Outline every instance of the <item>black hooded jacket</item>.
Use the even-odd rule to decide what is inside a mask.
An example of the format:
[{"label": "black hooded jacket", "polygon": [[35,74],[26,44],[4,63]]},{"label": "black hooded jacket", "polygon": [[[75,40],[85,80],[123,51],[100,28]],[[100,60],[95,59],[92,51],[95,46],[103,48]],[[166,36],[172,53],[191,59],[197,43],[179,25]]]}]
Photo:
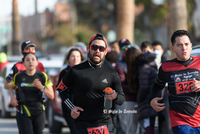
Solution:
[{"label": "black hooded jacket", "polygon": [[139,120],[150,117],[154,117],[158,114],[157,113],[150,105],[148,101],[150,96],[150,91],[152,90],[153,84],[154,84],[157,77],[157,66],[155,62],[156,55],[148,52],[147,53],[140,55],[137,60],[138,68],[138,73],[139,89],[137,97],[138,108],[138,112],[139,116],[138,117]]}]

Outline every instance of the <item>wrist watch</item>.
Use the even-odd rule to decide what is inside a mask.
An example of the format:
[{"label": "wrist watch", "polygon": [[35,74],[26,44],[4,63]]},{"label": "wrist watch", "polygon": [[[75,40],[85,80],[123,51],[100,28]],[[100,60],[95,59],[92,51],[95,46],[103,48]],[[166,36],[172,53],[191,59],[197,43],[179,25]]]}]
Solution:
[{"label": "wrist watch", "polygon": [[42,93],[45,89],[45,86],[44,85],[41,91]]}]

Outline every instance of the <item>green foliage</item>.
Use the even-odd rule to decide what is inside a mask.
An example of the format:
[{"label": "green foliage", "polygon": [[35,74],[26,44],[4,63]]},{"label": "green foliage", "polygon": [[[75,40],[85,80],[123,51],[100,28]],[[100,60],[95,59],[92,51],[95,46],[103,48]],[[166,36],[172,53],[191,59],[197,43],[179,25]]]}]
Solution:
[{"label": "green foliage", "polygon": [[150,7],[151,3],[151,0],[135,0],[135,4],[137,5],[142,3],[142,5],[143,3],[145,7]]},{"label": "green foliage", "polygon": [[97,33],[93,30],[94,28],[92,26],[88,27],[90,26],[80,24],[74,29],[72,30],[74,30],[72,33],[71,25],[66,23],[61,23],[63,24],[60,24],[57,28],[55,35],[55,39],[57,43],[57,44],[62,45],[68,46],[72,46],[77,42],[85,42],[83,43],[88,44],[89,39],[94,35]]},{"label": "green foliage", "polygon": [[154,28],[159,27],[163,25],[166,25],[166,20],[168,19],[167,17],[169,13],[169,7],[168,0],[165,0],[163,4],[162,5],[158,5],[154,4],[151,0],[135,0],[135,4],[137,5],[141,4],[144,5],[144,9],[142,13],[138,15],[135,19],[135,27],[134,40],[136,44],[140,44],[141,42],[145,40],[150,40],[148,41],[154,40],[154,34],[152,33],[154,30]]},{"label": "green foliage", "polygon": [[192,31],[192,30],[194,26],[193,27],[193,22],[192,18],[195,7],[195,4],[194,0],[187,0],[187,5],[188,19],[188,30],[191,31]]},{"label": "green foliage", "polygon": [[55,39],[57,43],[57,44],[69,46],[72,46],[73,40],[72,40],[73,38],[72,31],[69,24],[65,23],[60,24],[57,28],[56,28]]},{"label": "green foliage", "polygon": [[162,24],[163,20],[167,17],[166,16],[169,12],[169,7],[166,3],[165,5],[160,5],[155,7],[153,11],[149,14],[150,16],[150,21],[153,25],[157,26],[155,25],[159,25]]},{"label": "green foliage", "polygon": [[136,28],[134,31],[134,42],[138,45],[140,46],[140,43],[144,41],[145,38],[146,40],[147,34],[146,36],[146,32],[142,31],[144,30],[138,29]]},{"label": "green foliage", "polygon": [[84,42],[87,46],[88,44],[88,43],[91,37],[95,35],[96,33],[95,29],[94,31],[95,28],[93,28],[90,26],[91,27],[84,25],[80,24],[78,27],[78,31],[76,35],[75,36],[78,42]]}]

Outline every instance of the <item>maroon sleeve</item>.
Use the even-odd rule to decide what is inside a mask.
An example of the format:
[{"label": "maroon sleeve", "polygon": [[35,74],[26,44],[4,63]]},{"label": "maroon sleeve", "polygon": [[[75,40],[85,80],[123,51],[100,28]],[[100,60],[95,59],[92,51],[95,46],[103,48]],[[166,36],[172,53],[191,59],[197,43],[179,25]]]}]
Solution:
[{"label": "maroon sleeve", "polygon": [[115,69],[117,72],[120,78],[120,81],[123,82],[125,81],[126,77],[123,70],[121,66],[117,65],[116,64]]}]

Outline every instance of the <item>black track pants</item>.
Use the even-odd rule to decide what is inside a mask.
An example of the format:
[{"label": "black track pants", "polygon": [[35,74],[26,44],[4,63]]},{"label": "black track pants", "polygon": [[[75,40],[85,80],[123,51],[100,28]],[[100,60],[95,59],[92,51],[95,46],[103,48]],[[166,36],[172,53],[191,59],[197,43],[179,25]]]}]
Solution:
[{"label": "black track pants", "polygon": [[18,128],[20,132],[20,134],[43,134],[43,132],[42,132],[45,126],[45,113],[44,111],[40,113],[40,114],[32,116],[33,117],[28,117],[17,112],[16,118],[18,126]]}]

